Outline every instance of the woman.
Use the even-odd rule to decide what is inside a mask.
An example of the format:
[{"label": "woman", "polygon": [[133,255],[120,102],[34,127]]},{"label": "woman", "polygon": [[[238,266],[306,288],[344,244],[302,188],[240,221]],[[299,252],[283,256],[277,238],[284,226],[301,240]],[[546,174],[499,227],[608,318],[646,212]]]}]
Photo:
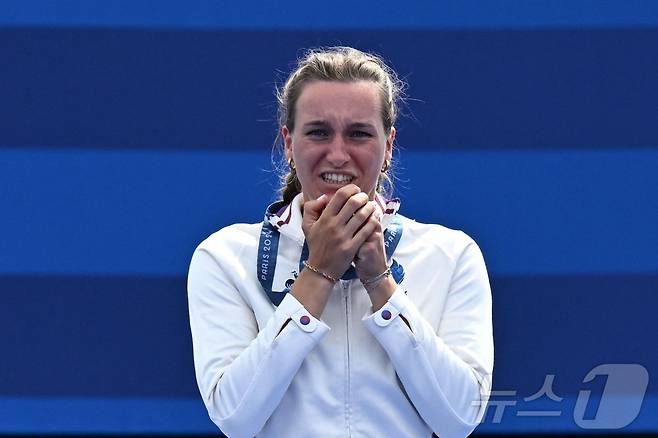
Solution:
[{"label": "woman", "polygon": [[347,436],[463,437],[470,433],[482,417],[491,381],[493,354],[490,287],[482,255],[474,241],[460,231],[414,222],[397,213],[398,200],[385,200],[380,190],[390,168],[400,87],[395,75],[378,57],[350,48],[341,47],[308,52],[279,92],[281,136],[290,170],[283,191],[283,200],[268,207],[263,224],[236,224],[218,231],[199,245],[192,258],[188,281],[189,305],[197,381],[211,419],[230,437]]}]

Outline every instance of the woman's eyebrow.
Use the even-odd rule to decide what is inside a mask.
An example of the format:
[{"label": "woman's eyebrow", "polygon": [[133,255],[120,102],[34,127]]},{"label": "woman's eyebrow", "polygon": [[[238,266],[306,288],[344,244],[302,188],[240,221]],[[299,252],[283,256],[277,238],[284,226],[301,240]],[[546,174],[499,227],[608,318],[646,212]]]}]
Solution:
[{"label": "woman's eyebrow", "polygon": [[356,122],[349,125],[349,127],[353,129],[364,129],[362,128],[371,129],[375,129],[375,127],[373,124],[365,122]]},{"label": "woman's eyebrow", "polygon": [[313,120],[303,124],[304,127],[319,126],[326,126],[330,124],[324,120]]},{"label": "woman's eyebrow", "polygon": [[[375,125],[371,123],[365,122],[355,122],[347,125],[347,129],[376,129]],[[314,120],[304,123],[303,126],[304,128],[313,127],[325,127],[330,126],[330,123],[325,120],[317,119],[319,120]]]}]

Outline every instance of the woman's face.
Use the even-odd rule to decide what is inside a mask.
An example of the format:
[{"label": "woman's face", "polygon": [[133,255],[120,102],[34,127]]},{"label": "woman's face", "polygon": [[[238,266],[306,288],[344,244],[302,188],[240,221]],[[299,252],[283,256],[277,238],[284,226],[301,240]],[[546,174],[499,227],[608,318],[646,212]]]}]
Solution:
[{"label": "woman's face", "polygon": [[338,188],[351,183],[355,184],[373,200],[377,182],[384,160],[390,160],[395,129],[391,129],[390,134],[385,133],[381,116],[379,92],[376,83],[368,81],[347,82],[325,81],[314,81],[304,85],[296,104],[295,125],[294,132],[290,132],[285,125],[282,129],[286,158],[294,162],[305,200],[315,199],[324,194],[332,195]]}]

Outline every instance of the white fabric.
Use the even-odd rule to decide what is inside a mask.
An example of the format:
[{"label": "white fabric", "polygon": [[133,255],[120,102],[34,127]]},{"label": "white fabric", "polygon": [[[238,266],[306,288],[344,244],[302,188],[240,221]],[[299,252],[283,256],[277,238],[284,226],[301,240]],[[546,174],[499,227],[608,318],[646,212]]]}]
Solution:
[{"label": "white fabric", "polygon": [[[433,432],[443,438],[462,437],[469,435],[483,416],[493,368],[493,349],[490,288],[482,254],[474,241],[462,232],[435,225],[422,224],[402,217],[403,235],[393,256],[405,269],[405,279],[385,306],[374,314],[367,293],[358,280],[337,282],[320,320],[315,318],[289,293],[276,308],[263,291],[256,274],[256,260],[261,224],[234,224],[215,233],[199,245],[192,258],[188,280],[189,307],[197,382],[210,417],[228,437],[285,437],[289,436],[356,437],[430,437]],[[300,197],[294,200],[290,220],[279,228],[284,245],[302,245]],[[283,261],[294,267],[300,260]],[[384,319],[383,312],[390,311],[390,319]]]}]

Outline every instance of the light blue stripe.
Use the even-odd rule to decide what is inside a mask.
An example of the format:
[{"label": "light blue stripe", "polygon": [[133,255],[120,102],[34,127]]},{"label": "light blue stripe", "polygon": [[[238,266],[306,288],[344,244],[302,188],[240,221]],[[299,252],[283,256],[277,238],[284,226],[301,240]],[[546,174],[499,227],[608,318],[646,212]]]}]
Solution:
[{"label": "light blue stripe", "polygon": [[574,0],[562,2],[551,1],[503,0],[488,1],[470,0],[454,0],[410,2],[403,4],[396,0],[356,2],[337,0],[332,3],[330,9],[324,6],[310,7],[307,1],[295,0],[284,2],[229,2],[205,0],[177,1],[170,0],[154,3],[144,0],[117,0],[109,2],[91,2],[83,0],[4,0],[0,9],[0,26],[43,26],[47,27],[70,26],[172,28],[243,29],[340,29],[389,28],[407,29],[428,28],[483,28],[614,27],[656,26],[658,22],[658,3],[650,0]]},{"label": "light blue stripe", "polygon": [[[41,434],[48,433],[103,434],[114,433],[129,434],[140,433],[163,434],[217,434],[219,429],[208,419],[207,413],[200,399],[159,399],[117,398],[110,399],[94,398],[22,398],[0,397],[0,434]],[[578,427],[573,418],[576,396],[569,396],[558,402],[545,398],[530,402],[523,402],[521,397],[496,397],[495,400],[508,400],[517,402],[514,406],[506,406],[502,412],[502,420],[499,424],[493,421],[494,406],[489,406],[487,416],[476,430],[483,433],[594,432]],[[658,418],[654,415],[658,410],[658,396],[651,395],[644,398],[639,416],[621,431],[626,432],[658,432]],[[561,412],[559,416],[541,417],[535,416],[540,410]],[[526,411],[528,416],[520,416],[520,411]],[[596,432],[611,432],[608,430],[599,430]]]},{"label": "light blue stripe", "polygon": [[[658,149],[594,151],[593,150],[489,151],[414,153],[404,154],[401,162],[404,172],[398,185],[405,204],[405,213],[421,221],[428,220],[464,230],[476,240],[482,248],[490,270],[498,275],[543,274],[656,273],[658,267]],[[431,207],[425,200],[436,200]]]},{"label": "light blue stripe", "polygon": [[[210,151],[136,151],[5,149],[0,149],[0,274],[142,275],[185,275],[194,246],[217,228],[236,222],[260,222],[265,206],[272,201],[277,179],[271,170],[270,152]],[[626,150],[537,150],[403,152],[397,184],[403,202],[401,212],[413,219],[462,229],[474,237],[482,248],[491,272],[498,275],[541,274],[625,274],[658,272],[658,149]]]}]

